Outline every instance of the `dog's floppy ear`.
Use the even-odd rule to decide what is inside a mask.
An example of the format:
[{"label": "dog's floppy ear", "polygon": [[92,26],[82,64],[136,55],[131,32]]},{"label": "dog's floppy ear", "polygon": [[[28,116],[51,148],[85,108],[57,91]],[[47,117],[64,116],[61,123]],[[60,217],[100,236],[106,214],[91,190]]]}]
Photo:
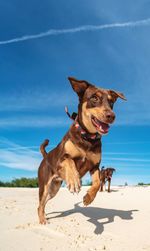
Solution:
[{"label": "dog's floppy ear", "polygon": [[78,95],[80,98],[83,96],[85,91],[90,85],[89,83],[83,80],[78,80],[72,77],[68,77],[68,79],[70,82],[73,89]]},{"label": "dog's floppy ear", "polygon": [[124,100],[127,100],[123,93],[118,92],[113,90],[109,90],[110,93],[116,100],[118,97]]}]

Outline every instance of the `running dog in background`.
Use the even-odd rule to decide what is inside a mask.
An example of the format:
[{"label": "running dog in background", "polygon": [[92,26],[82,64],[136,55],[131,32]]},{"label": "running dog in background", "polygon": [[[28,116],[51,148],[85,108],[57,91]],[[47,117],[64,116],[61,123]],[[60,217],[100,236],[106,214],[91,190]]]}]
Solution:
[{"label": "running dog in background", "polygon": [[103,191],[103,188],[106,183],[107,181],[108,183],[108,192],[110,192],[110,188],[112,176],[114,171],[116,171],[115,169],[110,167],[111,168],[106,168],[102,167],[100,173],[100,184],[101,182],[100,187],[100,191]]},{"label": "running dog in background", "polygon": [[70,192],[75,193],[73,192],[79,193],[81,184],[80,179],[89,171],[92,177],[92,184],[83,199],[83,202],[85,206],[89,205],[94,199],[100,188],[100,175],[99,166],[101,159],[101,137],[109,132],[109,125],[113,123],[115,119],[115,115],[113,111],[113,106],[118,97],[125,100],[124,94],[115,91],[98,88],[84,80],[78,80],[69,76],[69,80],[73,89],[79,97],[78,111],[77,116],[74,116],[74,121],[69,130],[59,144],[51,151],[47,153],[44,148],[48,145],[48,139],[43,143],[40,148],[44,158],[41,163],[38,171],[39,193],[39,205],[38,209],[39,221],[42,225],[46,223],[45,212],[45,206],[48,200],[53,198],[57,193],[64,179]]}]

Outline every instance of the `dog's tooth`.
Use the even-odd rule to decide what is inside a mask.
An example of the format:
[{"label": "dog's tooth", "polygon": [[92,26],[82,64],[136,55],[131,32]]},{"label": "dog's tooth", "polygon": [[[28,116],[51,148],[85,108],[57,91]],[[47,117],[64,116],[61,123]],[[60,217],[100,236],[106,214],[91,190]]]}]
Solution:
[{"label": "dog's tooth", "polygon": [[104,132],[104,131],[101,125],[100,124],[99,129],[102,131],[100,132]]}]

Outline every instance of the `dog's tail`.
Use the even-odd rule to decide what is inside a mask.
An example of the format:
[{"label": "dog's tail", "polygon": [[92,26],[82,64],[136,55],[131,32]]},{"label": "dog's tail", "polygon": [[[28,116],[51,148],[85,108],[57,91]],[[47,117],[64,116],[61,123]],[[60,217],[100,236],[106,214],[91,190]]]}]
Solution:
[{"label": "dog's tail", "polygon": [[49,144],[49,140],[47,139],[41,144],[40,149],[41,153],[42,153],[44,159],[47,155],[47,151],[46,153],[45,147]]}]

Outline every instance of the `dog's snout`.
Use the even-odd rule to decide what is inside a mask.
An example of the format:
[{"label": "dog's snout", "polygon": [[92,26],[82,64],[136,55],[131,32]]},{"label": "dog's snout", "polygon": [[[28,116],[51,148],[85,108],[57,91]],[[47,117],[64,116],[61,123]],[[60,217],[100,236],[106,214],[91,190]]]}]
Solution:
[{"label": "dog's snout", "polygon": [[109,123],[111,123],[115,120],[115,116],[114,112],[110,111],[107,111],[106,114],[106,118]]}]

